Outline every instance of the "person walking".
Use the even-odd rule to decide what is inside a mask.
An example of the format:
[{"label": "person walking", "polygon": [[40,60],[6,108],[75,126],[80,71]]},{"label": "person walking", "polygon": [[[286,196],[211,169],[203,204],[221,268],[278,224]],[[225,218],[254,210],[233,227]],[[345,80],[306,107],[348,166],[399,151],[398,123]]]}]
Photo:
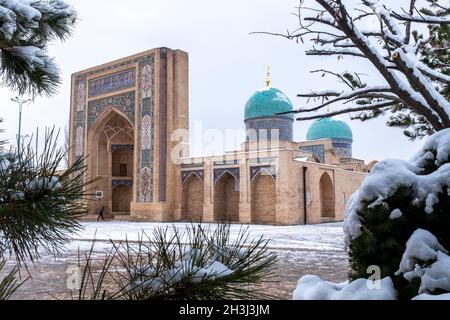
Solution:
[{"label": "person walking", "polygon": [[103,221],[104,219],[104,211],[105,207],[103,205],[102,207],[97,218],[97,221],[99,221],[100,217]]}]

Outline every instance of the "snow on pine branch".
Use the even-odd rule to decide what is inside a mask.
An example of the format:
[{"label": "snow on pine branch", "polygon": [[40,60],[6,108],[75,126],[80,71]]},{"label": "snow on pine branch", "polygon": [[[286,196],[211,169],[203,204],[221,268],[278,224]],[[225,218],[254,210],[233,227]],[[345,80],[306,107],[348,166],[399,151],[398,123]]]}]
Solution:
[{"label": "snow on pine branch", "polygon": [[31,71],[40,70],[44,70],[48,73],[54,77],[58,77],[58,69],[53,59],[48,56],[46,52],[41,49],[34,46],[27,46],[23,47],[18,47],[8,48],[7,50],[16,57],[22,59],[26,63],[28,67]]},{"label": "snow on pine branch", "polygon": [[42,18],[41,12],[31,6],[29,1],[5,0],[0,0],[0,33],[8,40],[10,40],[17,29],[18,20],[23,19],[29,23],[33,22],[36,28],[38,27],[37,21]]},{"label": "snow on pine branch", "polygon": [[5,85],[16,91],[21,95],[26,94],[34,95],[39,94],[51,95],[56,92],[56,88],[60,82],[59,71],[53,59],[47,55],[46,49],[52,40],[65,40],[71,33],[77,18],[77,14],[74,8],[63,0],[0,0],[0,53],[2,57],[0,64],[1,85]]},{"label": "snow on pine branch", "polygon": [[76,19],[76,12],[73,7],[62,0],[39,1],[29,0],[0,0],[0,34],[7,40],[12,40],[15,33],[20,32],[22,38],[26,36],[31,39],[34,35],[34,30],[39,30],[39,34],[45,34],[49,37],[56,35],[64,40],[65,35],[70,33],[72,26]]}]

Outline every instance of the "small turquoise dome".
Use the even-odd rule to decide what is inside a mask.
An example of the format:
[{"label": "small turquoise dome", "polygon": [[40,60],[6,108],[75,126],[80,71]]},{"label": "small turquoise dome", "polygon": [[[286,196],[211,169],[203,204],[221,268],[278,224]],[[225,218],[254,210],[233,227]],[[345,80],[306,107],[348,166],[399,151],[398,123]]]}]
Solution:
[{"label": "small turquoise dome", "polygon": [[[277,89],[272,87],[267,86],[262,88],[257,91],[250,97],[245,106],[245,120],[252,118],[266,116],[271,116],[276,115],[276,113],[284,112],[293,110],[293,106],[290,100],[284,93]],[[294,118],[293,112],[289,114],[277,115],[292,119]]]},{"label": "small turquoise dome", "polygon": [[328,139],[345,139],[353,141],[352,131],[348,124],[342,120],[335,117],[325,118],[316,120],[308,129],[306,138],[307,140]]}]

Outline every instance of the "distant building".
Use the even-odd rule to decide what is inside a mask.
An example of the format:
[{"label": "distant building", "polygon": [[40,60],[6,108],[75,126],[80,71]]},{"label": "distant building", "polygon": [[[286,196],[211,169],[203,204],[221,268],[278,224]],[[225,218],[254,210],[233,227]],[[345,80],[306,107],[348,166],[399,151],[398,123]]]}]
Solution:
[{"label": "distant building", "polygon": [[198,158],[181,157],[190,155],[187,145],[182,148],[176,163],[171,157],[181,142],[170,139],[175,129],[189,129],[188,94],[188,56],[185,51],[157,48],[73,74],[72,85],[70,138],[74,148],[69,161],[86,154],[87,178],[101,176],[101,180],[95,185],[97,200],[89,204],[93,214],[105,205],[106,212],[115,218],[151,221],[228,221],[244,223],[283,224],[299,224],[341,221],[350,195],[356,190],[373,164],[368,165],[352,156],[353,133],[346,123],[336,118],[327,118],[315,121],[308,130],[307,141],[294,142],[292,104],[287,96],[278,89],[271,87],[269,78],[265,86],[254,93],[245,105],[244,120],[247,140],[241,144],[241,149],[221,155]]}]

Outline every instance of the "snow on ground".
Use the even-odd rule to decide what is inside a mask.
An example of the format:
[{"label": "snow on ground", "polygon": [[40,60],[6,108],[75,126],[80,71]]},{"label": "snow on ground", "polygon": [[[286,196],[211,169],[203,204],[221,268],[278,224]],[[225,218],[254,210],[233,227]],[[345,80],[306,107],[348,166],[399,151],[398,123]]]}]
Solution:
[{"label": "snow on ground", "polygon": [[[261,236],[270,240],[269,247],[275,249],[315,250],[332,251],[342,251],[344,247],[344,236],[342,228],[342,223],[328,223],[330,224],[310,225],[284,226],[256,225],[248,225],[251,239],[257,238]],[[81,222],[84,229],[73,236],[73,240],[82,240],[82,241],[94,239],[108,241],[109,239],[116,240],[122,240],[127,239],[135,242],[143,231],[150,236],[153,230],[158,227],[176,227],[181,231],[192,225],[189,223],[161,223],[139,222],[113,221],[102,221],[100,222]],[[242,225],[238,224],[232,224],[230,231],[231,240],[236,237]],[[70,251],[74,245],[78,245],[78,241],[74,241],[68,248]],[[214,228],[217,224],[211,224]]]}]

